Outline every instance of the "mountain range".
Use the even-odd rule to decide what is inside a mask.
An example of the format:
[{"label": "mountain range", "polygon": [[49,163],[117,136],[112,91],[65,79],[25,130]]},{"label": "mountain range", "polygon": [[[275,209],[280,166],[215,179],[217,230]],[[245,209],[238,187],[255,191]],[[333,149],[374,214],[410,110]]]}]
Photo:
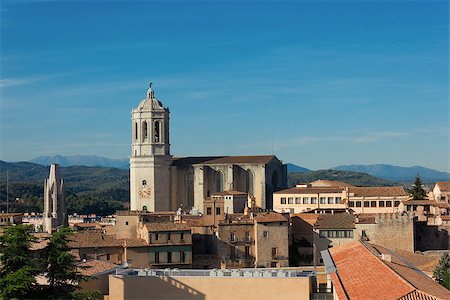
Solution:
[{"label": "mountain range", "polygon": [[[412,182],[418,173],[423,181],[429,183],[440,181],[445,181],[450,180],[450,173],[438,171],[436,170],[419,166],[403,167],[386,164],[374,164],[370,165],[341,165],[329,169],[345,171],[349,171],[368,174],[380,178],[403,183]],[[57,163],[63,167],[79,165],[88,166],[110,167],[114,168],[125,169],[129,168],[129,158],[119,159],[113,159],[91,155],[78,155],[68,156],[56,155],[54,156],[43,156],[35,158],[30,161],[41,165],[49,165],[53,163]],[[287,163],[287,167],[288,173],[304,173],[313,172],[311,170],[291,163]]]}]

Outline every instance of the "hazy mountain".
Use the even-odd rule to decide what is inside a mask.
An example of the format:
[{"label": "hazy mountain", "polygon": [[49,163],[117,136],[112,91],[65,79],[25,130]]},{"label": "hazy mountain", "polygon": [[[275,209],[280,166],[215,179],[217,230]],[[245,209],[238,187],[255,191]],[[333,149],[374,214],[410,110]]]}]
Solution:
[{"label": "hazy mountain", "polygon": [[385,164],[376,164],[372,165],[344,165],[335,167],[332,169],[339,170],[345,170],[349,171],[366,173],[380,178],[401,182],[412,182],[417,174],[419,174],[422,180],[425,182],[431,183],[437,181],[445,181],[450,179],[450,173],[435,170],[419,166],[408,167],[404,167],[396,166]]},{"label": "hazy mountain", "polygon": [[287,164],[287,172],[290,173],[300,173],[309,172],[312,171],[308,169],[294,164],[288,163]]},{"label": "hazy mountain", "polygon": [[48,165],[56,163],[63,167],[79,165],[82,166],[91,166],[110,167],[124,169],[129,169],[129,159],[112,159],[98,156],[90,155],[80,155],[66,156],[56,155],[54,156],[44,156],[35,158],[30,161],[31,162],[43,165]]},{"label": "hazy mountain", "polygon": [[368,174],[356,172],[348,171],[344,171],[329,169],[324,170],[320,170],[301,173],[288,173],[288,187],[292,187],[299,183],[303,183],[310,182],[321,179],[324,180],[334,180],[344,182],[352,185],[359,186],[394,186],[399,184],[388,180],[378,178]]}]

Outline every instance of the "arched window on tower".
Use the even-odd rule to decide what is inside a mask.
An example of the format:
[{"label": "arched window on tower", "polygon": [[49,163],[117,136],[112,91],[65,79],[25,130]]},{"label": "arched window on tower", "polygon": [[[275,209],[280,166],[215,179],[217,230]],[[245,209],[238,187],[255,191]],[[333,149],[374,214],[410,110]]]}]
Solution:
[{"label": "arched window on tower", "polygon": [[254,195],[254,178],[253,173],[249,168],[246,172],[246,190],[249,195]]},{"label": "arched window on tower", "polygon": [[144,121],[142,125],[142,136],[143,136],[142,138],[144,142],[147,142],[148,140],[148,126],[146,121]]},{"label": "arched window on tower", "polygon": [[144,186],[144,188],[147,184],[146,180],[143,180],[142,182],[142,186]]},{"label": "arched window on tower", "polygon": [[154,136],[153,141],[156,143],[160,143],[161,141],[161,125],[159,121],[155,121],[154,124]]},{"label": "arched window on tower", "polygon": [[136,140],[138,140],[138,125],[136,121],[134,124],[135,139]]},{"label": "arched window on tower", "polygon": [[223,191],[224,181],[224,176],[222,172],[221,171],[217,171],[216,174],[216,192],[221,192]]}]

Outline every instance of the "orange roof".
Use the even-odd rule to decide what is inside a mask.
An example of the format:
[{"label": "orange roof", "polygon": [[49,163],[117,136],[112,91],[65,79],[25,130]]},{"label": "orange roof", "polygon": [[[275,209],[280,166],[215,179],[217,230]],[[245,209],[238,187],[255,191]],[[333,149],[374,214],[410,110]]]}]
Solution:
[{"label": "orange roof", "polygon": [[261,223],[280,222],[287,222],[287,219],[281,214],[273,212],[268,212],[266,213],[257,213],[255,217],[254,218],[256,222]]},{"label": "orange roof", "polygon": [[354,197],[384,197],[403,196],[407,196],[407,194],[402,186],[396,186],[394,187],[350,187],[349,189],[349,193],[354,193]]},{"label": "orange roof", "polygon": [[156,223],[148,223],[144,225],[147,227],[148,232],[155,232],[162,231],[160,232],[173,231],[190,231],[190,226],[184,223],[161,222],[160,222]]},{"label": "orange roof", "polygon": [[[343,289],[350,299],[397,299],[401,298],[410,299],[450,299],[450,292],[394,252],[385,248],[378,246],[355,241],[329,250],[337,270],[333,284]],[[391,255],[391,262],[380,259],[382,253]]]},{"label": "orange roof", "polygon": [[97,260],[90,260],[77,264],[78,270],[82,275],[87,276],[93,276],[110,271],[112,272],[114,270],[122,267],[105,261]]},{"label": "orange roof", "polygon": [[310,194],[329,193],[342,193],[344,189],[343,188],[335,187],[294,187],[296,188],[292,188],[279,191],[274,193],[275,194]]},{"label": "orange roof", "polygon": [[230,190],[227,191],[217,192],[210,194],[213,196],[220,196],[237,195],[247,195],[247,193],[238,191]]},{"label": "orange roof", "polygon": [[436,184],[439,188],[441,192],[450,192],[450,181],[445,181],[447,182],[436,182]]},{"label": "orange roof", "polygon": [[221,164],[240,163],[257,163],[266,164],[270,162],[275,156],[273,155],[264,155],[260,156],[227,156],[210,160],[200,163],[203,164]]},{"label": "orange roof", "polygon": [[319,179],[309,183],[314,187],[338,187],[342,188],[349,187],[354,187],[353,185],[343,182],[339,181],[329,180],[323,180]]},{"label": "orange roof", "polygon": [[301,219],[307,223],[313,226],[314,226],[319,216],[319,214],[303,213],[295,213],[290,215],[292,219],[296,217],[297,217]]}]

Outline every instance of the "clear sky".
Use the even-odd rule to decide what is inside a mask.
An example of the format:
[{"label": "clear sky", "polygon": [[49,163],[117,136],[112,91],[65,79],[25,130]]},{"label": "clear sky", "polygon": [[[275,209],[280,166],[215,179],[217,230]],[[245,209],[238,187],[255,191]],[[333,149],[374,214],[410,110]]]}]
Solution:
[{"label": "clear sky", "polygon": [[403,166],[419,165],[449,172],[449,6],[448,1],[249,1],[62,1],[41,1],[1,0],[1,161],[29,160],[37,156],[87,154],[123,159],[129,155],[131,136],[131,110],[144,98],[150,81],[154,82],[155,94],[171,111],[171,132],[172,154],[179,156],[276,154],[281,160],[314,169],[326,168],[344,164],[362,164],[385,163]]}]

